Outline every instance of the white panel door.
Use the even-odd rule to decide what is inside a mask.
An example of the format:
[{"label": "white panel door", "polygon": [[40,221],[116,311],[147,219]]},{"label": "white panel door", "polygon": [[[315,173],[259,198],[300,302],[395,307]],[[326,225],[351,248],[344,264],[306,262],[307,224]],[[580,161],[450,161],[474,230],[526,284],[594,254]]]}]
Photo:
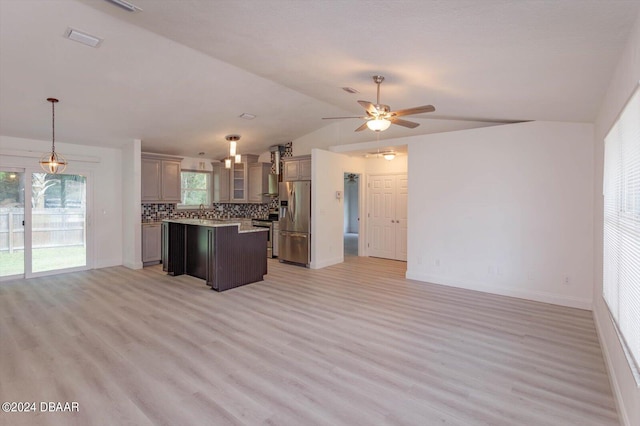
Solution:
[{"label": "white panel door", "polygon": [[395,236],[394,231],[395,209],[394,201],[395,199],[395,176],[372,176],[369,185],[369,191],[371,203],[369,215],[370,231],[368,252],[370,256],[388,258],[395,258]]},{"label": "white panel door", "polygon": [[407,261],[407,210],[408,180],[406,175],[374,175],[369,177],[369,230],[368,256]]},{"label": "white panel door", "polygon": [[395,224],[396,230],[395,234],[396,240],[396,259],[406,261],[407,259],[407,226],[408,222],[407,218],[408,190],[408,179],[406,175],[400,175],[396,177],[396,197],[395,208],[396,212],[395,217]]}]

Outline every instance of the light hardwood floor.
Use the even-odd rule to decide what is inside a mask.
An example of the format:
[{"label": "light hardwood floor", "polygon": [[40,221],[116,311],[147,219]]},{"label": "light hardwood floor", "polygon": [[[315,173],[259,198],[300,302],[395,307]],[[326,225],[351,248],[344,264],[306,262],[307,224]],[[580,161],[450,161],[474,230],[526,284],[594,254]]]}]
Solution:
[{"label": "light hardwood floor", "polygon": [[139,271],[116,267],[50,277],[0,283],[0,401],[78,401],[79,413],[0,413],[1,425],[38,425],[310,425],[617,425],[618,420],[591,312],[423,283],[404,279],[405,263],[378,259],[349,257],[345,263],[320,270],[310,270],[270,260],[267,280],[216,294],[195,277],[166,277],[157,266]]}]

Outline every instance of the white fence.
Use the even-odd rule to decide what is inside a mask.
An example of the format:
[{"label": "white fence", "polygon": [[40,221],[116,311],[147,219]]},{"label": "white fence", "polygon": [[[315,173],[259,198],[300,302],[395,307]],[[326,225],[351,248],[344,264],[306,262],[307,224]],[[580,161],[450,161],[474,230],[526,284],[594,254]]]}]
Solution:
[{"label": "white fence", "polygon": [[[32,234],[33,248],[80,246],[84,245],[86,237],[85,215],[83,209],[45,208],[45,209],[32,209]],[[0,252],[11,252],[24,249],[24,210],[16,208],[0,208]]]}]

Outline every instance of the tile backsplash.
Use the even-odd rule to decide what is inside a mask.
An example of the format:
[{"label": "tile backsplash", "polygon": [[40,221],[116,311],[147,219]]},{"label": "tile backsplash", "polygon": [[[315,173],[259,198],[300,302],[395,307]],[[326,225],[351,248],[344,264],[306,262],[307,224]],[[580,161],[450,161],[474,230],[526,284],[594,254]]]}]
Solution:
[{"label": "tile backsplash", "polygon": [[[242,204],[216,203],[206,209],[204,214],[207,219],[240,218],[267,218],[269,211],[269,204]],[[141,216],[142,223],[154,222],[169,218],[192,218],[199,217],[200,213],[199,209],[189,210],[178,210],[175,204],[157,204],[142,204],[142,218]]]},{"label": "tile backsplash", "polygon": [[[240,218],[267,218],[270,209],[277,211],[279,207],[279,202],[278,198],[273,198],[269,203],[263,204],[245,204],[215,203],[206,209],[204,214],[207,219]],[[142,203],[142,223],[146,223],[160,221],[167,218],[192,218],[199,217],[199,210],[178,210],[175,204],[146,204]],[[292,141],[279,146],[280,156],[283,158],[292,156]],[[275,172],[275,154],[271,153],[272,173]],[[280,167],[282,170],[282,163]]]}]

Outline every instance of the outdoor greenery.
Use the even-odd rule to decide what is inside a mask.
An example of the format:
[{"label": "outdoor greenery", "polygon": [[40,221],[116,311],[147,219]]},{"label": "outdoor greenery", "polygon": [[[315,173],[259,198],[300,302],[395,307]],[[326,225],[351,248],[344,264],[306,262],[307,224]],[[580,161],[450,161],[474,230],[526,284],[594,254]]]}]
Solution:
[{"label": "outdoor greenery", "polygon": [[[86,264],[86,249],[82,246],[73,246],[71,247],[62,247],[33,249],[32,264],[32,270],[35,272],[40,272],[82,266]],[[20,250],[12,253],[4,252],[0,252],[0,276],[4,276],[20,274],[24,273],[24,251]]]},{"label": "outdoor greenery", "polygon": [[210,191],[209,187],[210,177],[210,172],[189,172],[183,171],[181,174],[181,184],[182,188],[180,205],[185,206],[198,206],[202,204],[207,207],[210,203]]},{"label": "outdoor greenery", "polygon": [[20,188],[23,186],[20,182],[23,177],[23,173],[9,172],[4,172],[0,171],[0,206],[13,206],[17,204],[22,204],[24,195]]}]

